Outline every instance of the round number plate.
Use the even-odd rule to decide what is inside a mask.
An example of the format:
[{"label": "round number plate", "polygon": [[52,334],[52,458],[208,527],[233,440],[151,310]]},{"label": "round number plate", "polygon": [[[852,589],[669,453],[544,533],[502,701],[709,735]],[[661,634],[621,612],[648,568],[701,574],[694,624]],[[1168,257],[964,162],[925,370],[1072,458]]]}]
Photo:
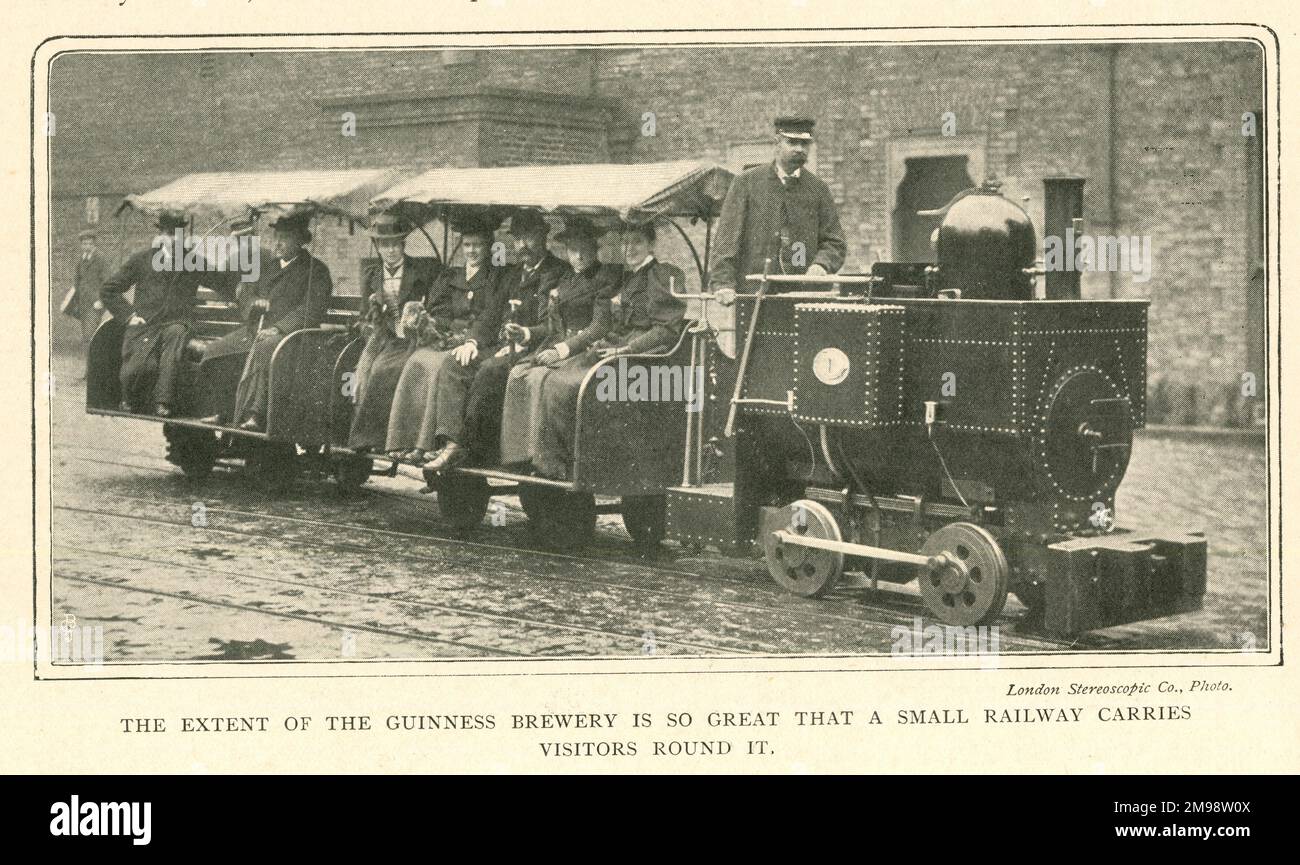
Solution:
[{"label": "round number plate", "polygon": [[813,371],[819,381],[828,386],[837,385],[845,380],[849,372],[850,366],[849,358],[841,349],[834,347],[827,347],[818,352],[815,356],[813,362]]}]

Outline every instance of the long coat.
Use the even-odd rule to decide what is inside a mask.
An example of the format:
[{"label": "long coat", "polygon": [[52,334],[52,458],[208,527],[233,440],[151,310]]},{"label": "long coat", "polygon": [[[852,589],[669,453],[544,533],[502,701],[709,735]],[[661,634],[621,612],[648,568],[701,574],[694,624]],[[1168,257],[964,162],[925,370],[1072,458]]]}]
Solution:
[{"label": "long coat", "polygon": [[776,172],[775,162],[749,169],[734,179],[725,198],[713,246],[713,262],[710,268],[710,287],[743,290],[746,275],[763,272],[765,259],[771,256],[771,273],[801,275],[814,264],[819,264],[829,273],[836,273],[844,263],[846,245],[835,202],[826,184],[805,167],[783,184]]},{"label": "long coat", "polygon": [[[126,326],[123,340],[120,376],[123,403],[134,412],[150,411],[159,403],[183,412],[188,399],[188,383],[182,361],[184,347],[191,334],[197,290],[203,284],[223,283],[230,275],[181,269],[169,263],[155,263],[157,251],[151,247],[132,254],[100,288],[100,298],[113,317]],[[143,324],[128,324],[133,314],[143,319]],[[134,301],[128,301],[124,295],[134,287]]]},{"label": "long coat", "polygon": [[[567,342],[571,355],[579,353],[604,336],[608,329],[608,317],[602,327],[592,328],[595,310],[608,304],[619,288],[622,269],[619,265],[599,263],[580,273],[572,273],[553,291],[543,324],[532,340],[537,351]],[[555,369],[529,362],[516,365],[509,375],[501,425],[501,461],[506,464],[532,462],[538,455],[544,418],[542,399],[544,381]]]},{"label": "long coat", "polygon": [[[546,318],[552,295],[572,271],[569,265],[548,251],[535,268],[528,269],[521,262],[511,266],[503,276],[502,283],[507,305],[502,316],[509,316],[508,302],[513,299],[522,301],[514,316],[514,323],[529,329],[529,341],[503,356],[482,357],[476,369],[448,366],[446,360],[439,384],[439,434],[466,447],[471,459],[481,463],[496,463],[504,402],[511,368],[530,357],[537,346],[544,339]],[[458,414],[457,405],[464,407]]]},{"label": "long coat", "polygon": [[[259,327],[277,329],[282,337],[300,329],[318,326],[324,318],[333,292],[332,277],[327,265],[304,249],[285,267],[281,267],[278,257],[264,254],[260,258],[258,279],[250,283],[240,283],[234,292],[243,325],[204,348],[205,359],[250,351]],[[269,301],[269,308],[264,314],[252,306],[257,299]]]},{"label": "long coat", "polygon": [[[464,267],[443,271],[431,290],[425,306],[434,331],[406,362],[397,385],[388,420],[385,451],[435,450],[439,433],[439,382],[451,351],[470,338],[478,343],[478,359],[489,357],[496,346],[506,297],[502,282],[504,269],[485,265],[468,279]],[[463,409],[463,400],[453,408],[458,422]]]},{"label": "long coat", "polygon": [[[672,296],[670,285],[683,289],[683,274],[679,268],[653,259],[649,264],[627,274],[620,290],[607,304],[597,304],[590,328],[604,333],[600,340],[591,343],[591,347],[625,347],[630,354],[664,351],[675,344],[684,320],[685,302]],[[546,377],[542,389],[542,423],[534,463],[542,475],[565,480],[573,453],[577,401],[582,382],[598,358],[595,352],[580,352],[568,358]]]},{"label": "long coat", "polygon": [[356,370],[355,405],[348,446],[364,450],[379,450],[384,444],[391,405],[403,366],[417,346],[414,332],[397,335],[404,307],[411,302],[425,303],[435,281],[444,270],[438,262],[404,257],[396,303],[386,303],[383,292],[384,269],[381,262],[370,263],[362,272],[361,289],[364,306],[362,320],[368,336]]},{"label": "long coat", "polygon": [[100,290],[108,275],[109,266],[105,258],[98,250],[93,250],[88,259],[84,253],[78,255],[74,272],[73,295],[66,312],[81,321],[83,345],[88,345],[103,315],[103,310],[95,308],[95,304],[100,301]]},{"label": "long coat", "polygon": [[[270,273],[265,268],[269,262],[262,260],[263,269],[251,289],[246,285],[240,302],[248,321],[247,332],[253,336],[250,361],[237,389],[235,419],[252,414],[265,418],[268,406],[271,358],[277,346],[294,331],[318,326],[324,317],[332,292],[332,279],[328,266],[304,249],[283,268],[277,258],[270,259]],[[252,305],[257,298],[267,300],[270,305],[264,316],[253,310]],[[279,335],[258,336],[256,329],[260,320],[263,328],[275,328]]]}]

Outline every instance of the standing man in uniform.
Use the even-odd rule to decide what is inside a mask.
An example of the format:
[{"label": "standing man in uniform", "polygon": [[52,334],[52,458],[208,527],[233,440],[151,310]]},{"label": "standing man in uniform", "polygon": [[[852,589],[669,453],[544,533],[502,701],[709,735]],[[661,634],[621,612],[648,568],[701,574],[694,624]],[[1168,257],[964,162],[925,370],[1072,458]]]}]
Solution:
[{"label": "standing man in uniform", "polygon": [[65,305],[64,312],[80,321],[82,336],[82,347],[83,355],[87,353],[93,336],[103,316],[103,305],[100,298],[100,290],[108,275],[108,263],[96,247],[96,232],[90,228],[79,233],[81,250],[75,268],[72,296]]},{"label": "standing man in uniform", "polygon": [[772,163],[748,169],[732,181],[719,218],[709,285],[724,305],[733,302],[735,293],[743,290],[746,275],[764,272],[765,262],[770,259],[770,274],[823,276],[837,272],[844,263],[846,245],[836,205],[826,184],[805,167],[812,146],[814,120],[801,117],[779,117],[775,122],[775,158]]},{"label": "standing man in uniform", "polygon": [[[193,269],[187,269],[184,262],[176,260],[175,249],[184,246],[187,217],[181,213],[165,211],[158,215],[157,226],[160,234],[150,247],[136,252],[102,285],[100,293],[103,304],[125,328],[120,375],[123,411],[170,417],[182,411],[186,395],[183,353],[193,328],[193,307],[199,286],[225,274],[203,274],[201,262]],[[134,287],[134,302],[128,301],[124,295]]]}]

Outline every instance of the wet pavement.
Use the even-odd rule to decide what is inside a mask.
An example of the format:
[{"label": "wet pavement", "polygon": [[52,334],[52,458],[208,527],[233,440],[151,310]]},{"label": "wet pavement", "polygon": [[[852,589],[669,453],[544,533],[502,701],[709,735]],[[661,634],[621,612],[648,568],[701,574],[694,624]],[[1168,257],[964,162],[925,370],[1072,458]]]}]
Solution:
[{"label": "wet pavement", "polygon": [[[161,424],[85,415],[76,358],[58,356],[54,399],[52,621],[102,627],[107,662],[555,657],[685,656],[889,653],[896,625],[910,627],[923,610],[912,588],[877,593],[846,588],[821,601],[792,597],[773,585],[760,559],[733,559],[709,550],[695,556],[669,543],[654,562],[637,558],[617,516],[601,516],[593,546],[573,556],[534,548],[516,498],[502,497],[498,517],[463,535],[443,521],[415,477],[376,478],[358,494],[346,496],[330,480],[303,478],[287,493],[271,497],[237,470],[219,470],[197,485],[165,461]],[[1262,440],[1141,436],[1117,504],[1121,523],[1205,530],[1210,546],[1209,589],[1201,611],[1085,635],[1074,648],[1264,649],[1268,645],[1265,455]],[[1065,646],[1017,629],[1022,609],[1013,599],[1002,619],[1001,651],[1060,651]]]}]

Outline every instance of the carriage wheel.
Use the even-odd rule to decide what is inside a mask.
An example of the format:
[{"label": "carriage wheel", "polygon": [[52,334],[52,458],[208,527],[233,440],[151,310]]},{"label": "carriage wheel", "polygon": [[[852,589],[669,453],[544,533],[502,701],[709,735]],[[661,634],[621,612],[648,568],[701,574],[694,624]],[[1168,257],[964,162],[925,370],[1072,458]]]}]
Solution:
[{"label": "carriage wheel", "polygon": [[530,531],[536,543],[549,548],[567,550],[579,548],[589,543],[594,532],[596,521],[595,500],[591,494],[559,489],[538,484],[524,484],[519,491],[520,502],[528,518]]},{"label": "carriage wheel", "polygon": [[947,554],[949,564],[930,570],[921,570],[919,581],[922,596],[927,609],[947,625],[968,626],[987,623],[995,619],[1002,610],[1008,594],[1009,568],[1004,555],[995,538],[986,529],[970,523],[958,522],[940,528],[928,537],[921,549],[921,555],[932,556]]},{"label": "carriage wheel", "polygon": [[199,481],[208,478],[216,462],[219,446],[219,441],[215,433],[208,430],[165,424],[163,430],[168,446],[166,459],[179,467],[188,479]]},{"label": "carriage wheel", "polygon": [[343,492],[354,492],[368,482],[373,468],[373,460],[366,457],[349,456],[336,460],[333,466],[333,474],[336,482]]},{"label": "carriage wheel", "polygon": [[437,490],[437,501],[441,516],[460,531],[468,531],[481,524],[486,513],[491,497],[490,485],[484,478],[472,476],[444,475],[439,478]]},{"label": "carriage wheel", "polygon": [[246,468],[255,480],[267,492],[274,495],[283,494],[291,488],[299,473],[298,458],[296,448],[291,444],[261,441],[256,443],[246,461]]},{"label": "carriage wheel", "polygon": [[[818,597],[832,590],[843,572],[844,554],[837,552],[781,543],[769,531],[764,538],[765,559],[774,580],[789,592],[805,597]],[[824,505],[810,500],[799,500],[786,507],[786,532],[828,540],[841,541],[842,537],[836,519]]]},{"label": "carriage wheel", "polygon": [[622,520],[625,528],[638,547],[648,550],[655,548],[666,537],[666,496],[629,496],[622,499]]}]

